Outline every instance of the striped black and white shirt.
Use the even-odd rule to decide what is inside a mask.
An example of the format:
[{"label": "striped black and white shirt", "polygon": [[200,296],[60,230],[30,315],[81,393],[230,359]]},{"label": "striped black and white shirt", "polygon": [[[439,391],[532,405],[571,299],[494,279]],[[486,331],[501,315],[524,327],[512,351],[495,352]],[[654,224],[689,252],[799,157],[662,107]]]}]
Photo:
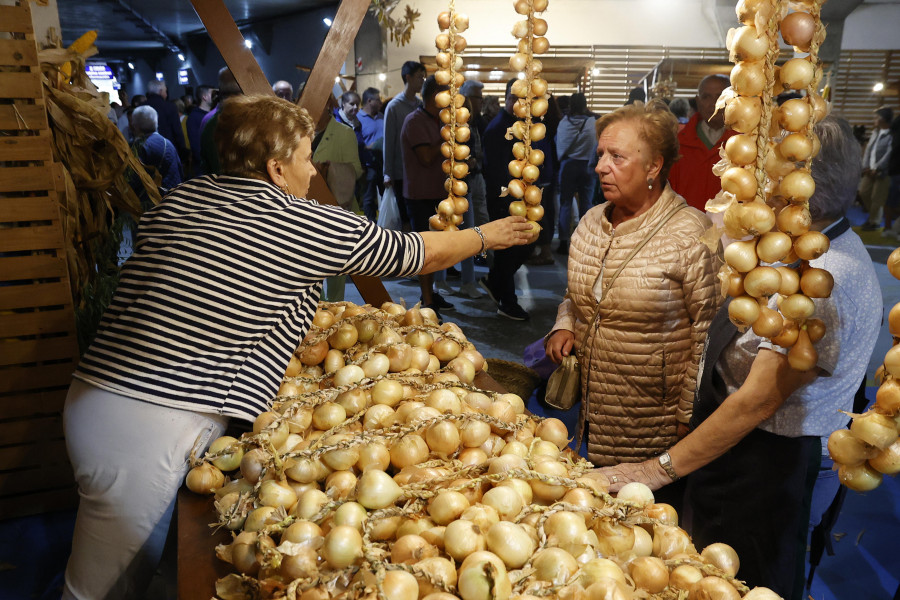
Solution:
[{"label": "striped black and white shirt", "polygon": [[407,276],[420,272],[425,262],[422,236],[381,229],[366,219],[339,208],[289,196],[267,181],[223,176],[203,176],[181,185],[142,217],[134,253],[124,266],[117,291],[101,322],[97,336],[74,374],[78,379],[121,395],[179,409],[221,414],[252,421],[276,394],[289,359],[312,323],[324,278],[344,273],[377,276]]}]

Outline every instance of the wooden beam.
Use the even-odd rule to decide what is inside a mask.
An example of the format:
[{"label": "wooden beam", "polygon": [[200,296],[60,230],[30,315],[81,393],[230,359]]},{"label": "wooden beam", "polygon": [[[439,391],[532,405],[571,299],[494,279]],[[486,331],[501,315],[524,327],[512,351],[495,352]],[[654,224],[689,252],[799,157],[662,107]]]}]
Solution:
[{"label": "wooden beam", "polygon": [[[363,18],[369,5],[369,0],[343,0],[340,5],[301,98],[300,106],[306,109],[316,123],[325,105],[327,95],[331,94],[335,78],[354,41]],[[191,0],[194,8],[244,93],[273,94],[272,88],[252,54],[244,45],[244,39],[222,0]],[[379,278],[353,275],[352,279],[366,303],[377,307],[391,299]],[[308,196],[322,204],[338,205],[321,174],[317,174],[311,182]]]},{"label": "wooden beam", "polygon": [[275,94],[251,51],[244,45],[244,38],[222,0],[191,0],[194,8],[242,90],[246,94]]},{"label": "wooden beam", "polygon": [[370,4],[370,0],[342,0],[311,73],[298,103],[309,112],[314,122],[318,122],[320,116],[325,107],[327,97],[331,94],[335,83],[335,79],[351,48],[363,19]]}]

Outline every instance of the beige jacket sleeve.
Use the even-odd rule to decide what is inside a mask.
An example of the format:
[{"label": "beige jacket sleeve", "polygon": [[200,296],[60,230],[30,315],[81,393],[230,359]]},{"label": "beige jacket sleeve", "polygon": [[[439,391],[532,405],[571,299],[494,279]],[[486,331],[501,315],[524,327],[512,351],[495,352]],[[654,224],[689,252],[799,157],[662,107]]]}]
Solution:
[{"label": "beige jacket sleeve", "polygon": [[699,241],[687,250],[684,256],[686,268],[682,285],[687,310],[691,320],[691,332],[692,346],[691,361],[687,369],[676,416],[678,422],[687,423],[691,418],[700,362],[709,326],[721,303],[717,276],[721,263],[721,248],[715,253],[705,244]]}]

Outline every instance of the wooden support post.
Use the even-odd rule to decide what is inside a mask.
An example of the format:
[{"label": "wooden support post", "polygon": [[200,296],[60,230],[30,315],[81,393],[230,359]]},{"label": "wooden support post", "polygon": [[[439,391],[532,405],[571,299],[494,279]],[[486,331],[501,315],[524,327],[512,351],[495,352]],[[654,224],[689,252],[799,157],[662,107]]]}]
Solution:
[{"label": "wooden support post", "polygon": [[[349,51],[369,4],[369,0],[343,0],[321,50],[309,79],[308,88],[304,90],[302,106],[307,109],[314,122],[318,121],[341,65]],[[271,87],[252,53],[245,46],[243,37],[222,0],[191,0],[194,8],[244,93],[274,94]],[[366,302],[377,307],[391,299],[380,280],[374,277],[355,275],[351,278]],[[309,196],[323,204],[338,205],[321,174],[317,173],[311,182]],[[327,88],[323,87],[328,80],[332,83]],[[309,88],[309,83],[317,82],[314,87]]]}]

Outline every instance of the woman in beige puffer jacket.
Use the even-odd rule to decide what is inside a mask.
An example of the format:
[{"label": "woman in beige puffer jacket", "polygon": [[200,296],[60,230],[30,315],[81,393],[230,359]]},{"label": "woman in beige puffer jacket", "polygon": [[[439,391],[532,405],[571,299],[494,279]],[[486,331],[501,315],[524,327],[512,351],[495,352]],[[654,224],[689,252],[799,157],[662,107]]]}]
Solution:
[{"label": "woman in beige puffer jacket", "polygon": [[[578,444],[586,423],[588,458],[598,467],[640,461],[661,454],[687,432],[699,363],[709,324],[717,309],[719,296],[716,274],[721,263],[718,240],[706,215],[691,207],[666,184],[666,174],[677,156],[677,121],[666,107],[651,103],[626,106],[598,120],[598,173],[606,202],[585,213],[571,240],[568,265],[568,290],[547,343],[547,355],[557,363],[574,349],[580,354],[582,399]],[[626,264],[626,259],[659,225],[663,224]],[[624,262],[624,267],[610,287],[610,280]],[[585,338],[595,310],[600,312]]]}]

